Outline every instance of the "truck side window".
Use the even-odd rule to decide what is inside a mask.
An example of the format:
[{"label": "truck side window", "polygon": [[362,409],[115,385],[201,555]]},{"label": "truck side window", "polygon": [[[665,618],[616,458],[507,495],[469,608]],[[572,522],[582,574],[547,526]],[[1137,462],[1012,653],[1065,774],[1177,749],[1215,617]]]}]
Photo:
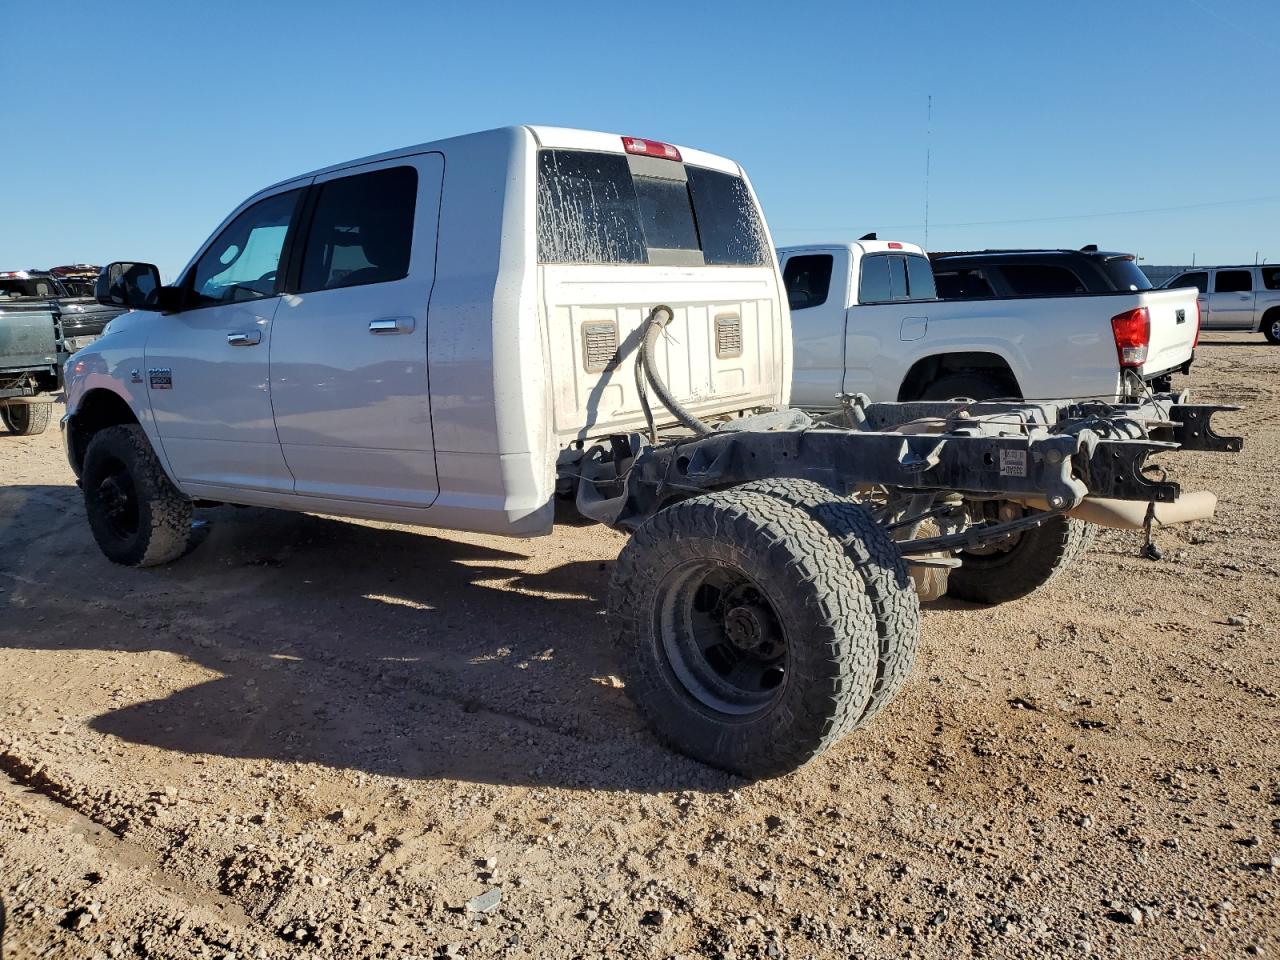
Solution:
[{"label": "truck side window", "polygon": [[834,257],[830,254],[795,255],[788,259],[783,272],[783,279],[791,309],[795,310],[815,307],[825,303],[828,297]]},{"label": "truck side window", "polygon": [[1252,292],[1252,278],[1249,270],[1218,270],[1215,277],[1214,292],[1218,293],[1229,292]]},{"label": "truck side window", "polygon": [[196,263],[192,276],[190,290],[193,308],[272,297],[277,288],[279,262],[289,227],[302,190],[293,190],[267,198],[252,205],[232,221],[218,236]]},{"label": "truck side window", "polygon": [[1264,267],[1261,271],[1261,276],[1264,287],[1269,290],[1280,290],[1280,267]]},{"label": "truck side window", "polygon": [[860,279],[858,291],[858,303],[889,302],[892,298],[890,279],[889,257],[882,255],[863,256],[861,262]]},{"label": "truck side window", "polygon": [[1086,286],[1073,271],[1061,266],[1038,264],[1002,264],[999,268],[1015,296],[1066,295],[1086,292]]},{"label": "truck side window", "polygon": [[1208,274],[1204,271],[1192,272],[1181,275],[1176,280],[1169,284],[1170,289],[1178,288],[1195,287],[1202,293],[1208,291]]},{"label": "truck side window", "polygon": [[410,259],[417,189],[417,172],[413,167],[402,166],[331,180],[321,186],[306,244],[298,292],[305,292],[393,281],[407,277]]}]

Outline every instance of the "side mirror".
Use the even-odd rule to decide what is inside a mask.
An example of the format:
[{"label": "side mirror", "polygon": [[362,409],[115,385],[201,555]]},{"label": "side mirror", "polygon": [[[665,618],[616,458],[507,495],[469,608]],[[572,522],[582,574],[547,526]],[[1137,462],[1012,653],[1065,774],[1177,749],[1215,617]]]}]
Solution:
[{"label": "side mirror", "polygon": [[138,310],[169,311],[176,309],[178,297],[175,289],[162,286],[158,269],[154,264],[127,262],[112,262],[101,271],[95,286],[95,297],[100,304]]}]

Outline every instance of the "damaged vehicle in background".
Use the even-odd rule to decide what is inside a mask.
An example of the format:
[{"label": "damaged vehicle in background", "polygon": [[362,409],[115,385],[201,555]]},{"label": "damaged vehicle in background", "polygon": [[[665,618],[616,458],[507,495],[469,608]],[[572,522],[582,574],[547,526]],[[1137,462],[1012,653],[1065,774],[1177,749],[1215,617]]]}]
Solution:
[{"label": "damaged vehicle in background", "polygon": [[[951,568],[958,550],[975,550],[1092,504],[1139,504],[1160,519],[1193,519],[1213,510],[1144,466],[1149,455],[1185,449],[1238,450],[1241,442],[1211,430],[1213,408],[1153,395],[1134,405],[1076,401],[875,403],[854,395],[821,420],[789,406],[792,348],[789,313],[769,233],[746,175],[734,160],[664,142],[563,128],[519,126],[422,144],[300,175],[250,196],[213,234],[169,288],[150,263],[110,263],[97,285],[100,301],[134,310],[69,365],[64,436],[95,541],[112,562],[143,566],[175,561],[191,548],[193,511],[208,504],[237,503],[520,537],[551,534],[557,505],[631,535],[614,568],[608,605],[627,692],[664,740],[693,757],[748,777],[775,776],[806,762],[880,712],[900,689],[917,654],[919,603],[909,568]],[[1011,519],[972,514],[964,504],[973,498],[1017,502],[1029,511]]]}]

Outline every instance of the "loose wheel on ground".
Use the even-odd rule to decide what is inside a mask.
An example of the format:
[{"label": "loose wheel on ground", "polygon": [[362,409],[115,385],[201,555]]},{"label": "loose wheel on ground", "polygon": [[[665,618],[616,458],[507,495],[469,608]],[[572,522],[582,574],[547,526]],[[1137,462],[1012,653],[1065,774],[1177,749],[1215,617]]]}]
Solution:
[{"label": "loose wheel on ground", "polygon": [[1048,519],[1038,527],[1012,535],[1008,540],[985,547],[977,551],[963,551],[960,555],[961,565],[950,573],[948,595],[973,602],[991,604],[1006,602],[1026,596],[1049,582],[1065,568],[1085,553],[1093,540],[1097,529],[1081,520],[1058,515]]},{"label": "loose wheel on ground", "polygon": [[192,504],[169,482],[140,425],[120,425],[106,428],[94,435],[87,448],[81,477],[87,515],[95,539],[105,555],[114,562],[127,565],[146,566],[162,564],[176,559],[185,552],[191,533]]},{"label": "loose wheel on ground", "polygon": [[639,528],[620,555],[611,584],[610,613],[620,639],[627,690],[660,735],[675,748],[699,760],[748,777],[773,776],[799,767],[856,726],[866,713],[876,684],[881,642],[874,608],[858,570],[825,528],[788,502],[759,492],[732,490],[692,498],[662,510]]},{"label": "loose wheel on ground", "polygon": [[31,404],[13,404],[0,408],[0,418],[10,432],[26,436],[42,434],[47,428],[50,420],[52,403],[35,403]]}]

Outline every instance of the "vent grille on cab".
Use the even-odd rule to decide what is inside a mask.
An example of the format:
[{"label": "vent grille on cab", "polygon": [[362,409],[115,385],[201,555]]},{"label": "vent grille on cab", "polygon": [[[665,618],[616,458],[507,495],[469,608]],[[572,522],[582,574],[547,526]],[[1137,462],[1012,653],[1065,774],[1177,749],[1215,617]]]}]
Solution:
[{"label": "vent grille on cab", "polygon": [[618,328],[615,321],[583,323],[582,328],[584,367],[587,372],[602,372],[617,364]]},{"label": "vent grille on cab", "polygon": [[716,349],[717,358],[729,358],[741,356],[743,351],[741,321],[739,316],[732,314],[726,314],[715,317]]}]

